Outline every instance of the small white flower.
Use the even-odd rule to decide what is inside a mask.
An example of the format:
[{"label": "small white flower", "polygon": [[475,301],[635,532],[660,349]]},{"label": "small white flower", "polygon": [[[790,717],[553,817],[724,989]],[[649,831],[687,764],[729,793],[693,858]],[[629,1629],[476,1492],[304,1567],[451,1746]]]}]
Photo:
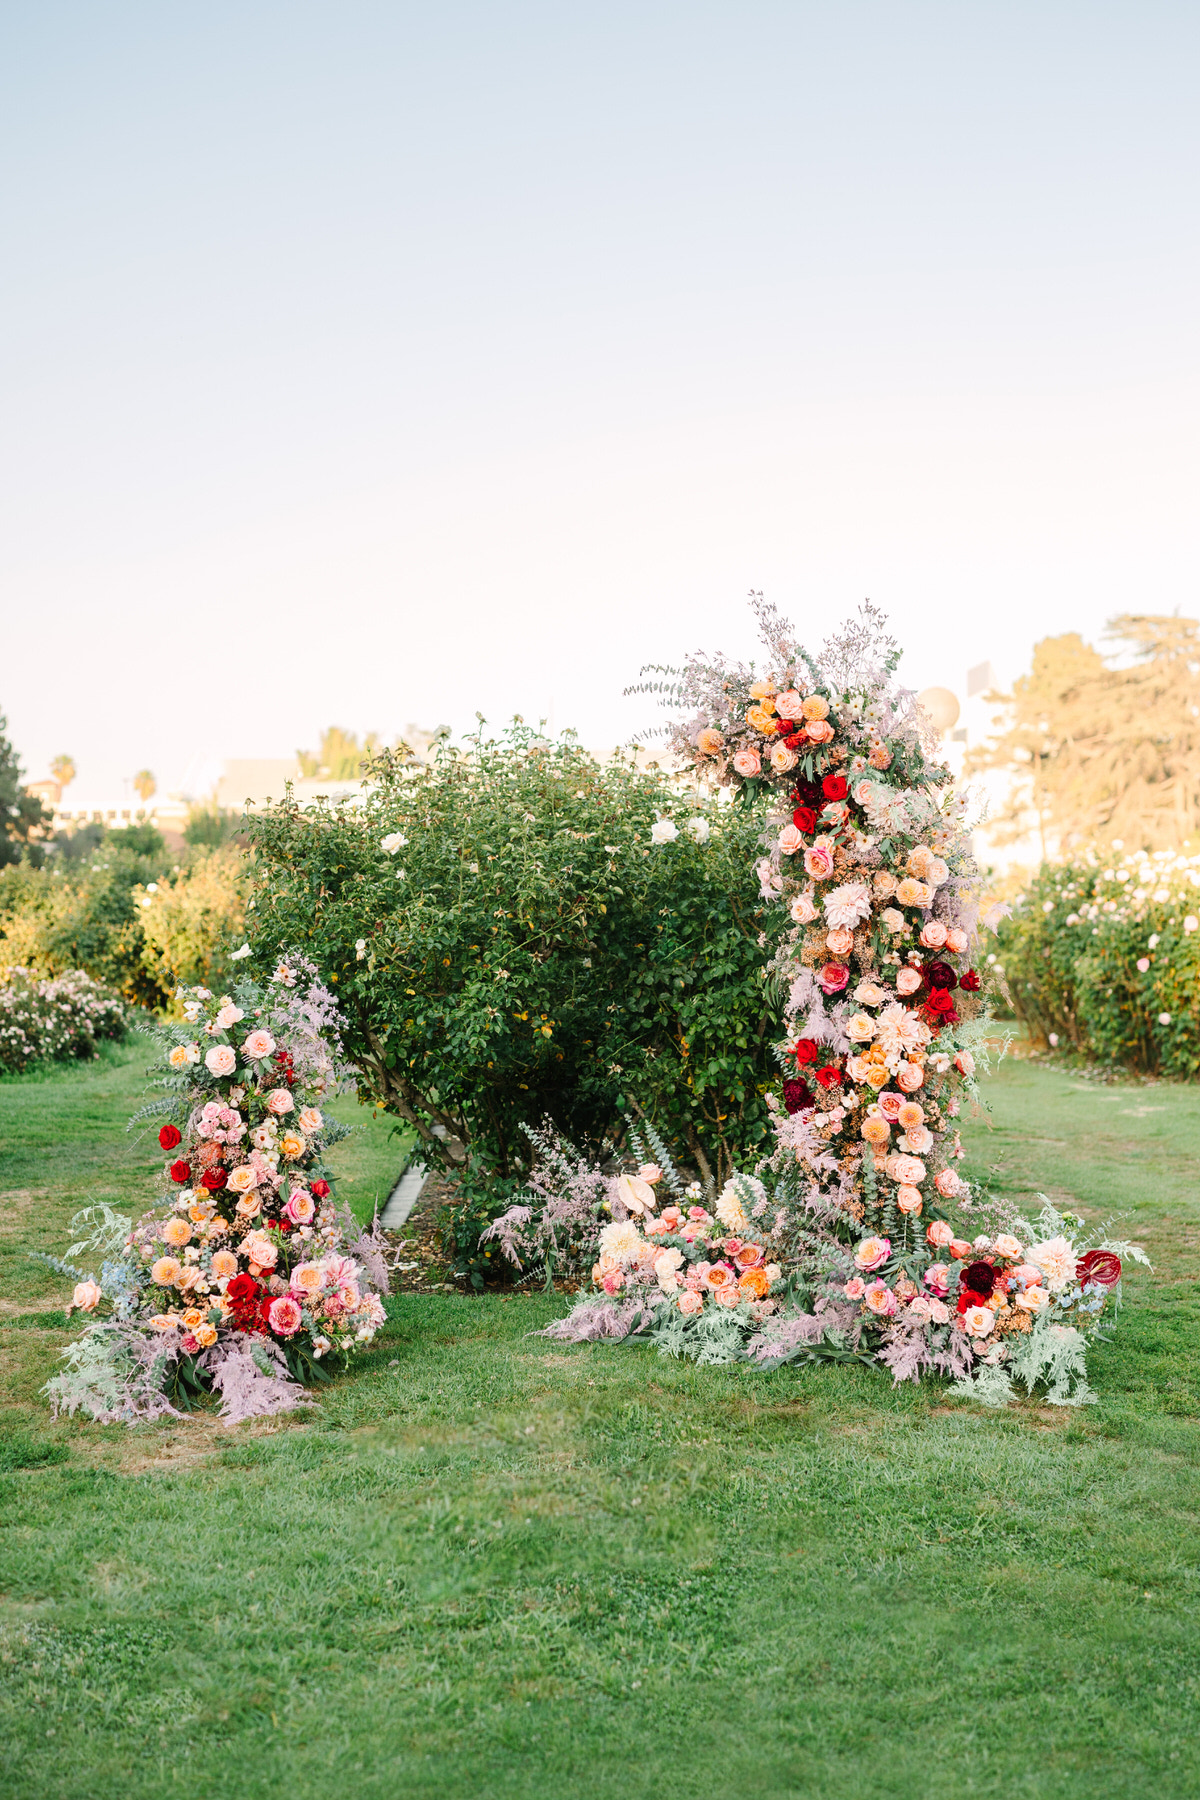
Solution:
[{"label": "small white flower", "polygon": [[1184,930],[1189,933],[1200,929],[1200,920],[1194,915],[1188,915],[1184,921]]},{"label": "small white flower", "polygon": [[690,837],[698,844],[705,844],[711,835],[709,822],[703,816],[697,816],[688,820],[685,825],[685,829]]},{"label": "small white flower", "polygon": [[365,958],[367,946],[365,939],[360,938],[355,944],[356,954],[356,959],[361,960]]},{"label": "small white flower", "polygon": [[1158,1024],[1165,1026],[1171,1024],[1172,1015],[1168,1012],[1163,1012],[1158,1015]]},{"label": "small white flower", "polygon": [[248,958],[251,954],[251,949],[247,941],[237,951],[233,953],[230,960],[235,961],[240,961]]},{"label": "small white flower", "polygon": [[659,845],[665,844],[675,840],[679,835],[677,826],[670,820],[666,819],[660,819],[653,825],[650,835],[652,843]]},{"label": "small white flower", "polygon": [[394,832],[384,837],[381,841],[381,848],[390,855],[394,855],[407,844],[408,840],[405,834],[401,832]]},{"label": "small white flower", "polygon": [[1048,1036],[1048,1042],[1052,1048],[1057,1048],[1059,1041],[1058,1034],[1054,1033],[1050,1033]]}]

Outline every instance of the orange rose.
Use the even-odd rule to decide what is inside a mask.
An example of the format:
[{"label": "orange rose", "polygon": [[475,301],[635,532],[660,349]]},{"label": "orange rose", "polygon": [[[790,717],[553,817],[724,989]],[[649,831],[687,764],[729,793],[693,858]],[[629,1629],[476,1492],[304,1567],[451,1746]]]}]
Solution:
[{"label": "orange rose", "polygon": [[754,1268],[745,1272],[741,1277],[738,1284],[742,1297],[748,1300],[765,1298],[769,1291],[770,1284],[764,1269]]}]

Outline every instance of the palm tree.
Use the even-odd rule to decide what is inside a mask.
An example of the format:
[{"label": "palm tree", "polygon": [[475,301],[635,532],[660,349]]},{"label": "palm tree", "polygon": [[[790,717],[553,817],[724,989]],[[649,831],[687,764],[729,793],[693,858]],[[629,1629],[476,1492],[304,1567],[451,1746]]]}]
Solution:
[{"label": "palm tree", "polygon": [[143,802],[148,802],[155,793],[157,788],[156,779],[153,773],[147,769],[143,769],[133,776],[133,785]]},{"label": "palm tree", "polygon": [[50,765],[51,775],[58,785],[60,790],[64,789],[75,779],[77,772],[76,766],[72,758],[68,755],[63,754],[55,757]]}]

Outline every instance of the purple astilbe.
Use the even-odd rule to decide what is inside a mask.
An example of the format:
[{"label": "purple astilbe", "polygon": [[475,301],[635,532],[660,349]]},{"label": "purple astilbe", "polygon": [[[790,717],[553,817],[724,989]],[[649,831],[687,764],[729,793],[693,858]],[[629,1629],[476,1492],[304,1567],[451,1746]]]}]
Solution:
[{"label": "purple astilbe", "polygon": [[959,1379],[971,1371],[975,1356],[964,1332],[951,1331],[944,1347],[935,1346],[928,1337],[929,1326],[923,1321],[902,1318],[886,1328],[876,1359],[892,1370],[894,1386],[908,1379],[918,1384],[925,1374],[942,1374]]},{"label": "purple astilbe", "polygon": [[171,1366],[180,1353],[180,1332],[174,1331],[147,1333],[125,1322],[98,1322],[61,1354],[68,1367],[44,1386],[54,1417],[82,1409],[100,1424],[150,1422],[164,1416],[183,1417],[162,1390]]},{"label": "purple astilbe", "polygon": [[360,1226],[347,1202],[337,1210],[337,1222],[345,1246],[343,1254],[358,1262],[366,1276],[368,1288],[382,1296],[389,1292],[391,1274],[403,1252],[389,1244],[381,1229],[379,1212],[376,1207],[370,1228],[365,1229]]},{"label": "purple astilbe", "polygon": [[[253,1417],[267,1416],[314,1403],[301,1384],[291,1378],[283,1353],[273,1341],[264,1337],[254,1339],[253,1349],[246,1341],[220,1339],[196,1361],[210,1376],[213,1388],[222,1395],[221,1417],[226,1423],[235,1424]],[[273,1366],[265,1370],[258,1357]]]},{"label": "purple astilbe", "polygon": [[512,1205],[480,1234],[480,1242],[495,1241],[499,1243],[503,1257],[519,1270],[523,1268],[522,1253],[530,1254],[532,1250],[531,1236],[526,1229],[530,1225],[533,1215],[530,1207],[522,1205]]},{"label": "purple astilbe", "polygon": [[649,1329],[653,1321],[655,1311],[640,1300],[619,1303],[606,1298],[584,1300],[564,1319],[553,1322],[536,1334],[566,1342],[580,1342],[623,1339],[638,1331]]},{"label": "purple astilbe", "polygon": [[274,990],[268,1021],[275,1036],[287,1046],[292,1055],[295,1074],[300,1081],[328,1092],[352,1080],[352,1072],[345,1060],[342,1045],[344,1022],[336,997],[321,979],[315,963],[301,953],[288,953],[286,961],[297,980],[294,988],[281,984]]}]

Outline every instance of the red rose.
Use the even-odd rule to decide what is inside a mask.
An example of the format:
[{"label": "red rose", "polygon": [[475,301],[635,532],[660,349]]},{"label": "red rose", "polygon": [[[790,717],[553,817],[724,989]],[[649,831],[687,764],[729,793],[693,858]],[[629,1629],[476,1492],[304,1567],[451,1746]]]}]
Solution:
[{"label": "red rose", "polygon": [[[797,1042],[793,1053],[798,1064],[802,1066],[810,1064],[815,1061],[818,1051],[818,1045],[813,1039],[803,1038]],[[316,1193],[316,1183],[312,1189]]]},{"label": "red rose", "polygon": [[925,966],[923,972],[925,980],[930,988],[952,989],[958,984],[958,978],[954,970],[943,961],[936,960]]},{"label": "red rose", "polygon": [[960,987],[967,992],[977,992],[981,986],[978,972],[973,968],[968,968],[960,978]]},{"label": "red rose", "polygon": [[185,1184],[190,1180],[191,1174],[190,1164],[183,1160],[178,1160],[172,1164],[169,1171],[171,1179],[180,1185]]},{"label": "red rose", "polygon": [[167,1151],[174,1149],[181,1141],[181,1134],[175,1126],[169,1124],[162,1127],[158,1135],[160,1146]]},{"label": "red rose", "polygon": [[960,1287],[957,1304],[957,1311],[960,1316],[971,1307],[984,1305],[986,1297],[964,1287]]},{"label": "red rose", "polygon": [[793,731],[784,736],[782,741],[789,749],[796,750],[800,747],[803,741],[800,735]]},{"label": "red rose", "polygon": [[310,1188],[311,1193],[318,1199],[324,1199],[330,1194],[330,1187],[328,1183],[322,1180],[311,1182]]},{"label": "red rose", "polygon": [[935,987],[931,991],[922,1011],[931,1019],[940,1019],[946,1022],[954,1022],[957,1018],[952,997],[945,988]]},{"label": "red rose", "polygon": [[843,1075],[840,1069],[835,1065],[829,1064],[815,1071],[815,1079],[827,1090],[835,1086],[840,1086],[843,1081]]},{"label": "red rose", "polygon": [[793,813],[793,823],[797,830],[808,833],[815,829],[816,817],[814,810],[806,806],[798,806]]},{"label": "red rose", "polygon": [[243,1306],[254,1300],[258,1292],[258,1284],[248,1272],[241,1272],[230,1279],[225,1290],[226,1297],[234,1307]]},{"label": "red rose", "polygon": [[824,796],[827,800],[836,802],[844,800],[848,793],[848,782],[844,776],[829,774],[824,777],[822,784],[822,789]]},{"label": "red rose", "polygon": [[218,1192],[225,1186],[227,1177],[225,1169],[219,1165],[215,1165],[204,1172],[201,1178],[201,1186],[209,1192]]},{"label": "red rose", "polygon": [[1106,1288],[1114,1287],[1121,1278],[1122,1265],[1119,1257],[1113,1252],[1101,1250],[1091,1250],[1077,1261],[1075,1275],[1082,1286],[1090,1283]]},{"label": "red rose", "polygon": [[788,1079],[783,1082],[783,1098],[785,1108],[789,1115],[794,1114],[812,1105],[811,1091],[806,1082],[798,1079]]}]

